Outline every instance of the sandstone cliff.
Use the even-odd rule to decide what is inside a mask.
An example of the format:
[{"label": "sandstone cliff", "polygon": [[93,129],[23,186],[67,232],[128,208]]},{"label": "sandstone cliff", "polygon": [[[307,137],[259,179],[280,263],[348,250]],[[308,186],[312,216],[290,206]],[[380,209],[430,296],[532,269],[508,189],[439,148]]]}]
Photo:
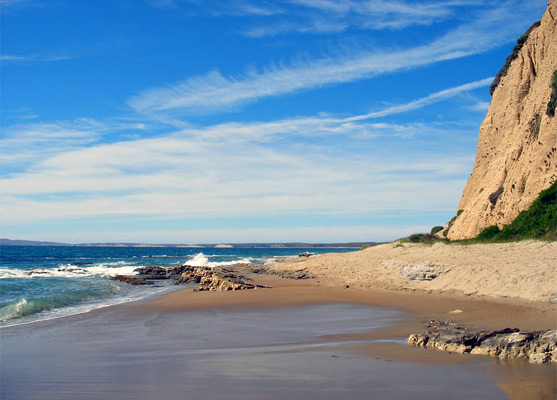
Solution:
[{"label": "sandstone cliff", "polygon": [[523,45],[494,90],[489,110],[480,130],[475,164],[458,206],[457,217],[450,222],[445,233],[448,238],[455,240],[475,237],[486,227],[494,225],[501,227],[513,221],[520,212],[528,208],[542,190],[546,189],[557,180],[557,117],[548,115],[547,108],[551,95],[551,87],[557,67],[557,0],[551,0],[540,24],[534,25]]}]

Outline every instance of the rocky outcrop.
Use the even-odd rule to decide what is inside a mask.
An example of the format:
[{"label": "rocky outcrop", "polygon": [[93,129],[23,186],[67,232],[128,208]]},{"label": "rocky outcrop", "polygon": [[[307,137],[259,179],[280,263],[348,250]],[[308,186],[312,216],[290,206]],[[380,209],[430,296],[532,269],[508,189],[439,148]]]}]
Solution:
[{"label": "rocky outcrop", "polygon": [[478,354],[492,356],[504,360],[519,358],[527,359],[532,363],[557,362],[557,330],[521,332],[517,329],[508,328],[496,331],[479,331],[456,325],[451,323],[432,320],[424,333],[410,335],[407,340],[408,344],[420,347],[464,354]]},{"label": "rocky outcrop", "polygon": [[135,269],[141,279],[158,280],[171,279],[175,280],[179,280],[182,274],[187,271],[191,271],[194,267],[189,266],[185,265],[180,265],[168,268],[165,268],[157,266],[141,267]]},{"label": "rocky outcrop", "polygon": [[473,170],[459,202],[457,216],[446,227],[444,235],[453,240],[465,239],[477,236],[484,228],[495,225],[501,227],[512,222],[521,211],[526,210],[541,192],[557,180],[557,118],[546,111],[551,98],[553,77],[557,67],[557,0],[550,0],[546,11],[538,26],[534,25],[526,38],[521,38],[522,45],[509,62],[505,74],[501,74],[498,84],[494,87],[492,100],[486,117],[480,128],[476,159]]},{"label": "rocky outcrop", "polygon": [[110,276],[109,278],[116,281],[127,284],[136,285],[146,285],[153,284],[153,282],[148,280],[120,275],[116,275],[114,276]]},{"label": "rocky outcrop", "polygon": [[183,272],[177,283],[182,284],[195,283],[199,284],[194,289],[194,291],[229,291],[253,289],[262,288],[266,288],[266,286],[257,285],[247,282],[247,278],[224,268],[198,267],[194,267],[190,270]]},{"label": "rocky outcrop", "polygon": [[[154,280],[168,279],[173,280],[178,284],[197,284],[193,291],[230,291],[251,289],[264,288],[265,286],[249,283],[247,278],[228,269],[196,266],[182,265],[168,268],[156,267],[142,267],[134,270],[139,274],[137,278],[127,278],[147,282]],[[127,283],[138,284],[136,283],[121,281]]]}]

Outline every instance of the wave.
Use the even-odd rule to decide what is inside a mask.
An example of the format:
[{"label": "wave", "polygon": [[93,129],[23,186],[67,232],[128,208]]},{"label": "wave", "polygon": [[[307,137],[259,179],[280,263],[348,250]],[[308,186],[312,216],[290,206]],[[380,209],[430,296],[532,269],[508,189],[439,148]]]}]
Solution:
[{"label": "wave", "polygon": [[[53,294],[49,296],[33,298],[23,298],[16,302],[5,304],[0,307],[0,322],[5,322],[10,320],[23,318],[46,311],[62,308],[86,301],[96,299],[101,293],[96,290],[85,290],[77,290],[69,291]],[[116,285],[103,288],[103,295],[113,294],[119,291]]]},{"label": "wave", "polygon": [[86,291],[87,290],[68,292],[44,298],[26,299],[24,298],[16,302],[0,304],[0,329],[12,326],[48,320],[85,313],[97,309],[137,300],[154,294],[159,293],[172,289],[172,286],[163,286],[150,288],[149,290],[140,290],[128,292],[122,296],[114,296],[121,289],[116,285],[112,285],[105,290],[102,297],[98,297],[100,292]]},{"label": "wave", "polygon": [[105,263],[88,266],[77,266],[73,264],[62,265],[55,268],[16,269],[10,268],[0,267],[0,279],[15,279],[46,278],[57,277],[68,278],[91,277],[99,276],[108,277],[118,275],[136,275],[135,269],[139,266],[135,265],[131,266],[123,262],[115,262],[113,263]]},{"label": "wave", "polygon": [[238,259],[229,261],[213,262],[209,261],[208,257],[217,257],[215,256],[207,256],[202,253],[197,253],[199,254],[193,255],[191,260],[188,261],[184,264],[191,266],[200,266],[215,267],[219,267],[232,266],[238,264],[247,264],[252,263],[253,259],[248,257],[246,258]]}]

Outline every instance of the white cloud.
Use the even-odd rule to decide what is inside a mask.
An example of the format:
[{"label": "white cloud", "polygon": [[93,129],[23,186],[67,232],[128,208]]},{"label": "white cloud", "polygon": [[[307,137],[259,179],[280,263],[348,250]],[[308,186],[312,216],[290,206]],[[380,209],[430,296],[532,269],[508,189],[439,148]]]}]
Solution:
[{"label": "white cloud", "polygon": [[[335,33],[344,31],[350,27],[376,30],[385,29],[401,29],[415,25],[429,25],[434,22],[443,20],[454,14],[454,9],[462,4],[458,2],[442,2],[425,4],[421,3],[410,3],[402,1],[388,1],[380,0],[358,1],[347,0],[343,1],[327,1],[289,0],[290,5],[294,7],[290,11],[288,18],[274,23],[267,21],[259,27],[250,28],[243,33],[251,37],[271,36],[292,33]],[[292,16],[299,17],[299,21],[292,21]]]},{"label": "white cloud", "polygon": [[[96,140],[108,133],[113,134],[118,128],[127,129],[131,125],[84,120],[52,124],[29,124],[7,129],[2,148],[11,164],[28,163],[26,168],[1,180],[2,194],[1,218],[5,226],[53,221],[94,221],[100,218],[209,219],[237,217],[280,218],[280,216],[335,217],[406,212],[417,214],[452,210],[464,185],[473,156],[452,143],[473,135],[452,125],[397,124],[367,121],[375,116],[407,111],[455,96],[485,85],[488,80],[481,80],[438,92],[417,100],[373,113],[346,118],[324,115],[294,118],[265,122],[240,123],[234,122],[205,127],[187,127],[170,134],[105,143]],[[324,241],[340,239],[341,228],[284,228],[284,236],[272,229],[200,230],[194,234],[207,235],[207,241],[238,241],[267,237],[269,241],[290,240],[300,234],[300,240]],[[389,232],[365,228],[352,230],[355,240],[365,234],[368,240],[386,238]],[[418,148],[425,137],[435,137],[435,146],[428,145],[428,151]],[[399,236],[415,231],[402,227]],[[129,236],[123,235],[112,240],[120,241]],[[193,232],[184,230],[184,239]]]},{"label": "white cloud", "polygon": [[446,100],[465,92],[488,86],[492,83],[494,77],[490,77],[484,79],[447,89],[434,93],[422,98],[403,104],[395,105],[380,111],[373,112],[363,115],[351,117],[345,119],[347,122],[388,116],[422,108],[440,101]]},{"label": "white cloud", "polygon": [[66,55],[44,55],[38,54],[24,55],[2,54],[0,57],[0,62],[5,65],[8,64],[27,64],[39,62],[51,62],[68,60],[73,57]]},{"label": "white cloud", "polygon": [[[2,218],[4,222],[111,215],[165,215],[190,216],[264,215],[270,213],[301,213],[348,214],[374,209],[380,211],[408,208],[416,211],[430,207],[447,208],[456,200],[436,191],[438,186],[448,193],[458,193],[464,182],[463,173],[472,162],[472,155],[415,153],[401,144],[425,136],[446,140],[446,131],[451,130],[451,137],[458,137],[458,130],[453,127],[418,124],[369,123],[365,119],[415,109],[488,84],[489,78],[438,92],[414,101],[369,114],[344,118],[323,115],[253,123],[227,123],[201,128],[186,128],[169,135],[104,144],[95,142],[104,132],[115,127],[95,121],[83,120],[66,123],[21,126],[7,131],[2,148],[9,165],[24,161],[31,163],[26,172],[12,174],[1,181],[3,199]],[[409,195],[413,200],[411,205],[406,204]]]},{"label": "white cloud", "polygon": [[141,123],[117,122],[102,122],[91,119],[82,118],[71,121],[62,121],[47,123],[36,123],[22,124],[3,128],[1,150],[3,167],[20,168],[31,165],[38,165],[41,161],[52,157],[59,153],[63,153],[95,143],[104,135],[118,130],[129,129],[142,130],[146,127]]},{"label": "white cloud", "polygon": [[517,26],[523,25],[522,17],[515,8],[505,9],[506,3],[500,7],[488,10],[478,19],[457,28],[429,44],[401,50],[382,50],[363,51],[349,55],[340,55],[284,65],[270,67],[262,71],[251,71],[241,76],[227,77],[216,71],[164,87],[148,89],[129,99],[128,104],[140,113],[183,112],[201,112],[222,110],[260,100],[269,97],[295,93],[299,91],[366,79],[385,74],[402,71],[483,52],[501,45],[517,34]]},{"label": "white cloud", "polygon": [[487,112],[489,108],[490,104],[489,102],[481,101],[477,101],[475,104],[469,107],[471,110],[476,111],[483,113]]},{"label": "white cloud", "polygon": [[[173,215],[177,218],[270,215],[279,213],[326,214],[348,214],[403,209],[419,210],[451,208],[455,198],[448,201],[446,193],[458,193],[464,182],[461,172],[472,162],[472,157],[461,155],[406,154],[401,152],[400,143],[382,142],[382,152],[354,151],[349,147],[353,141],[344,139],[348,134],[362,146],[374,146],[376,137],[390,137],[392,131],[416,128],[383,124],[345,123],[332,119],[307,118],[255,124],[227,124],[206,128],[186,130],[162,137],[109,144],[100,144],[56,154],[36,164],[28,171],[2,180],[3,195],[2,220],[6,223],[114,215],[153,216]],[[305,143],[303,137],[325,135],[333,139],[341,136],[334,147],[325,148]],[[287,149],[276,144],[287,137]],[[421,127],[420,134],[426,134],[428,127]]]}]

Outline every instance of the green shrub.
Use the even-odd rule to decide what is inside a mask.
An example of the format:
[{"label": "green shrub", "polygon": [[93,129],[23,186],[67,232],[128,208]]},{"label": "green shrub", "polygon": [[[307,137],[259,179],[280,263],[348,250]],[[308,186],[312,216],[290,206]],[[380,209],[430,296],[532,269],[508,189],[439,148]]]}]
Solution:
[{"label": "green shrub", "polygon": [[370,245],[368,244],[364,244],[364,246],[363,244],[359,250],[362,251],[370,247]]},{"label": "green shrub", "polygon": [[531,25],[529,29],[517,40],[517,44],[515,45],[511,54],[507,58],[503,66],[494,79],[490,87],[490,95],[492,95],[499,84],[502,77],[506,75],[511,64],[518,56],[518,54],[522,48],[526,41],[530,33],[542,23],[540,21],[536,21],[535,23]]},{"label": "green shrub", "polygon": [[442,226],[436,226],[432,228],[430,232],[430,236],[431,234],[432,236],[443,230],[445,228]]},{"label": "green shrub", "polygon": [[448,222],[447,227],[442,233],[442,236],[446,238],[448,234],[449,231],[456,220],[464,211],[465,210],[458,210],[456,215]]},{"label": "green shrub", "polygon": [[430,234],[424,233],[418,233],[410,235],[406,240],[412,243],[432,243],[437,242],[440,240],[438,238]]},{"label": "green shrub", "polygon": [[476,240],[481,241],[491,240],[497,236],[501,231],[499,227],[495,225],[485,228],[476,238]]},{"label": "green shrub", "polygon": [[485,229],[476,237],[476,241],[512,241],[524,239],[537,239],[541,238],[551,240],[557,239],[557,181],[547,189],[541,192],[538,197],[527,210],[520,213],[511,224],[505,226],[501,229],[495,226],[489,227]]}]

